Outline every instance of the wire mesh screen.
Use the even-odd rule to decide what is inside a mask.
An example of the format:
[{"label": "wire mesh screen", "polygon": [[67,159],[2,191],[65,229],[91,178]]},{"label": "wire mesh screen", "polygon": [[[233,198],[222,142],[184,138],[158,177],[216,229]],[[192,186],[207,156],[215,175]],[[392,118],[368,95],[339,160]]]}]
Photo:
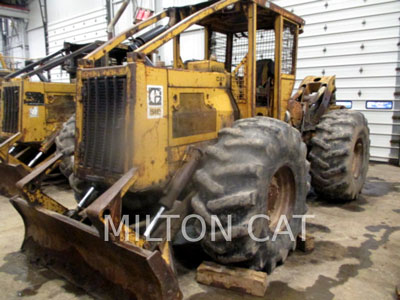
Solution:
[{"label": "wire mesh screen", "polygon": [[[265,30],[261,29],[257,31],[256,38],[256,61],[268,59],[274,60],[275,50],[275,34],[274,30]],[[233,36],[232,63],[232,71],[234,71],[246,56],[248,52],[248,33],[239,33]],[[232,85],[233,89],[233,94],[237,100],[245,100],[246,95],[245,91],[247,86],[245,73],[246,69],[246,63],[237,69],[235,73],[234,81]]]},{"label": "wire mesh screen", "polygon": [[226,57],[226,52],[227,38],[226,34],[221,33],[217,32],[212,32],[210,44],[210,55],[214,55],[215,56],[217,61],[220,62],[225,63]]},{"label": "wire mesh screen", "polygon": [[[247,54],[248,50],[248,38],[247,33],[238,33],[233,36],[232,58],[232,71],[236,70],[235,69],[240,63]],[[243,77],[243,68],[240,68],[240,73],[236,74]]]},{"label": "wire mesh screen", "polygon": [[[268,59],[274,60],[275,48],[275,34],[274,30],[258,30],[256,37],[256,48],[257,60]],[[246,55],[248,51],[248,37],[247,33],[240,33],[235,35],[233,39],[232,68],[232,72]]]},{"label": "wire mesh screen", "polygon": [[296,25],[286,22],[284,24],[283,36],[282,65],[282,73],[289,74],[294,74],[294,70],[295,48],[295,41]]},{"label": "wire mesh screen", "polygon": [[275,34],[274,30],[258,30],[257,33],[257,60],[269,59],[274,60],[275,50]]}]

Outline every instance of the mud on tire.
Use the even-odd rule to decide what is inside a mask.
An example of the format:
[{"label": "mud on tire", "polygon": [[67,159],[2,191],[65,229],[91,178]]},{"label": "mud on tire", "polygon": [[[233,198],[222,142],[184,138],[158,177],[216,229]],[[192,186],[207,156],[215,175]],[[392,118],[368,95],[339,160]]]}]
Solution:
[{"label": "mud on tire", "polygon": [[74,115],[63,124],[63,127],[60,132],[55,141],[56,142],[57,152],[61,152],[64,156],[60,165],[60,171],[68,178],[73,172],[74,161],[75,139],[75,115]]},{"label": "mud on tire", "polygon": [[[207,148],[201,167],[195,174],[194,179],[198,193],[192,200],[192,205],[196,213],[204,218],[207,226],[206,234],[202,242],[203,249],[215,260],[225,264],[237,264],[259,270],[264,269],[268,272],[272,272],[276,264],[285,260],[289,252],[295,248],[295,241],[291,240],[289,235],[277,235],[276,241],[271,241],[276,223],[276,215],[286,214],[294,237],[298,235],[301,229],[301,218],[291,218],[292,215],[302,215],[306,213],[307,177],[309,170],[309,165],[306,159],[307,150],[299,132],[286,123],[274,119],[263,117],[237,120],[232,128],[224,128],[219,133],[219,139],[217,143]],[[227,232],[227,216],[232,215],[232,241],[225,241],[222,233],[217,231],[215,235],[215,241],[212,241],[210,231],[211,215],[216,215]],[[265,242],[254,241],[248,234],[248,227],[251,217],[260,214],[267,214],[271,221],[261,218],[254,222],[252,229],[255,236],[261,238],[268,236],[269,240]],[[201,232],[201,225],[199,221],[196,225],[196,231]],[[282,201],[274,201],[274,199],[287,199]]]},{"label": "mud on tire", "polygon": [[60,152],[64,154],[62,161],[60,165],[60,170],[64,176],[68,178],[69,184],[74,191],[76,200],[79,201],[87,190],[88,184],[74,176],[73,170],[74,166],[75,137],[75,115],[73,115],[68,121],[63,124],[63,127],[56,139],[57,152]]},{"label": "mud on tire", "polygon": [[315,135],[311,141],[311,150],[309,154],[309,159],[311,163],[312,186],[319,195],[330,200],[335,200],[346,201],[355,199],[360,193],[365,181],[368,168],[370,140],[369,139],[369,130],[367,121],[363,114],[359,112],[342,109],[329,112],[322,117],[320,122],[317,126]]}]

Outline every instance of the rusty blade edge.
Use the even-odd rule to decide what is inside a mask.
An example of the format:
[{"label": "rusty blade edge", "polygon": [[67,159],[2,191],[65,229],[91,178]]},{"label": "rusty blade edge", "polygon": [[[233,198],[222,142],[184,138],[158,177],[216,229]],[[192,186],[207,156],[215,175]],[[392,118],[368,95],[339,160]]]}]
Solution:
[{"label": "rusty blade edge", "polygon": [[27,175],[28,173],[22,166],[18,165],[12,165],[4,163],[0,163],[0,194],[5,195],[3,196],[9,197],[20,194],[20,190],[16,187],[16,183],[21,179]]},{"label": "rusty blade edge", "polygon": [[25,236],[22,249],[30,259],[45,265],[94,296],[107,299],[182,299],[177,279],[158,251],[153,252],[139,248],[131,244],[106,242],[101,239],[99,234],[94,227],[86,225],[62,215],[40,208],[31,206],[22,199],[15,197],[9,200],[22,217],[25,225]]}]

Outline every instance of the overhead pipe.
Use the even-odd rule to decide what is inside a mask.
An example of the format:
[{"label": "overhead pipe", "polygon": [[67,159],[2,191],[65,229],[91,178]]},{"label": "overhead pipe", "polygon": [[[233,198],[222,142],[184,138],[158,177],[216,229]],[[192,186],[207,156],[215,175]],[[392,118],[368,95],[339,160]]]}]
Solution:
[{"label": "overhead pipe", "polygon": [[[116,14],[108,25],[107,30],[108,40],[111,40],[114,36],[114,29],[115,25],[118,21],[122,15],[128,5],[130,1],[131,0],[124,0],[124,1],[119,9]],[[111,4],[112,6],[112,3]]]}]

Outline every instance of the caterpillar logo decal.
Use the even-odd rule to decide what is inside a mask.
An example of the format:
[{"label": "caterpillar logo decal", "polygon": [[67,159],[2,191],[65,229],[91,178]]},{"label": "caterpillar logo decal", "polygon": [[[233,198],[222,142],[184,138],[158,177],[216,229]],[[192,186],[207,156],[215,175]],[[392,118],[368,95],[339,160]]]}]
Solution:
[{"label": "caterpillar logo decal", "polygon": [[149,119],[162,118],[163,116],[163,86],[158,86],[148,85],[147,88],[147,107],[148,117]]}]

